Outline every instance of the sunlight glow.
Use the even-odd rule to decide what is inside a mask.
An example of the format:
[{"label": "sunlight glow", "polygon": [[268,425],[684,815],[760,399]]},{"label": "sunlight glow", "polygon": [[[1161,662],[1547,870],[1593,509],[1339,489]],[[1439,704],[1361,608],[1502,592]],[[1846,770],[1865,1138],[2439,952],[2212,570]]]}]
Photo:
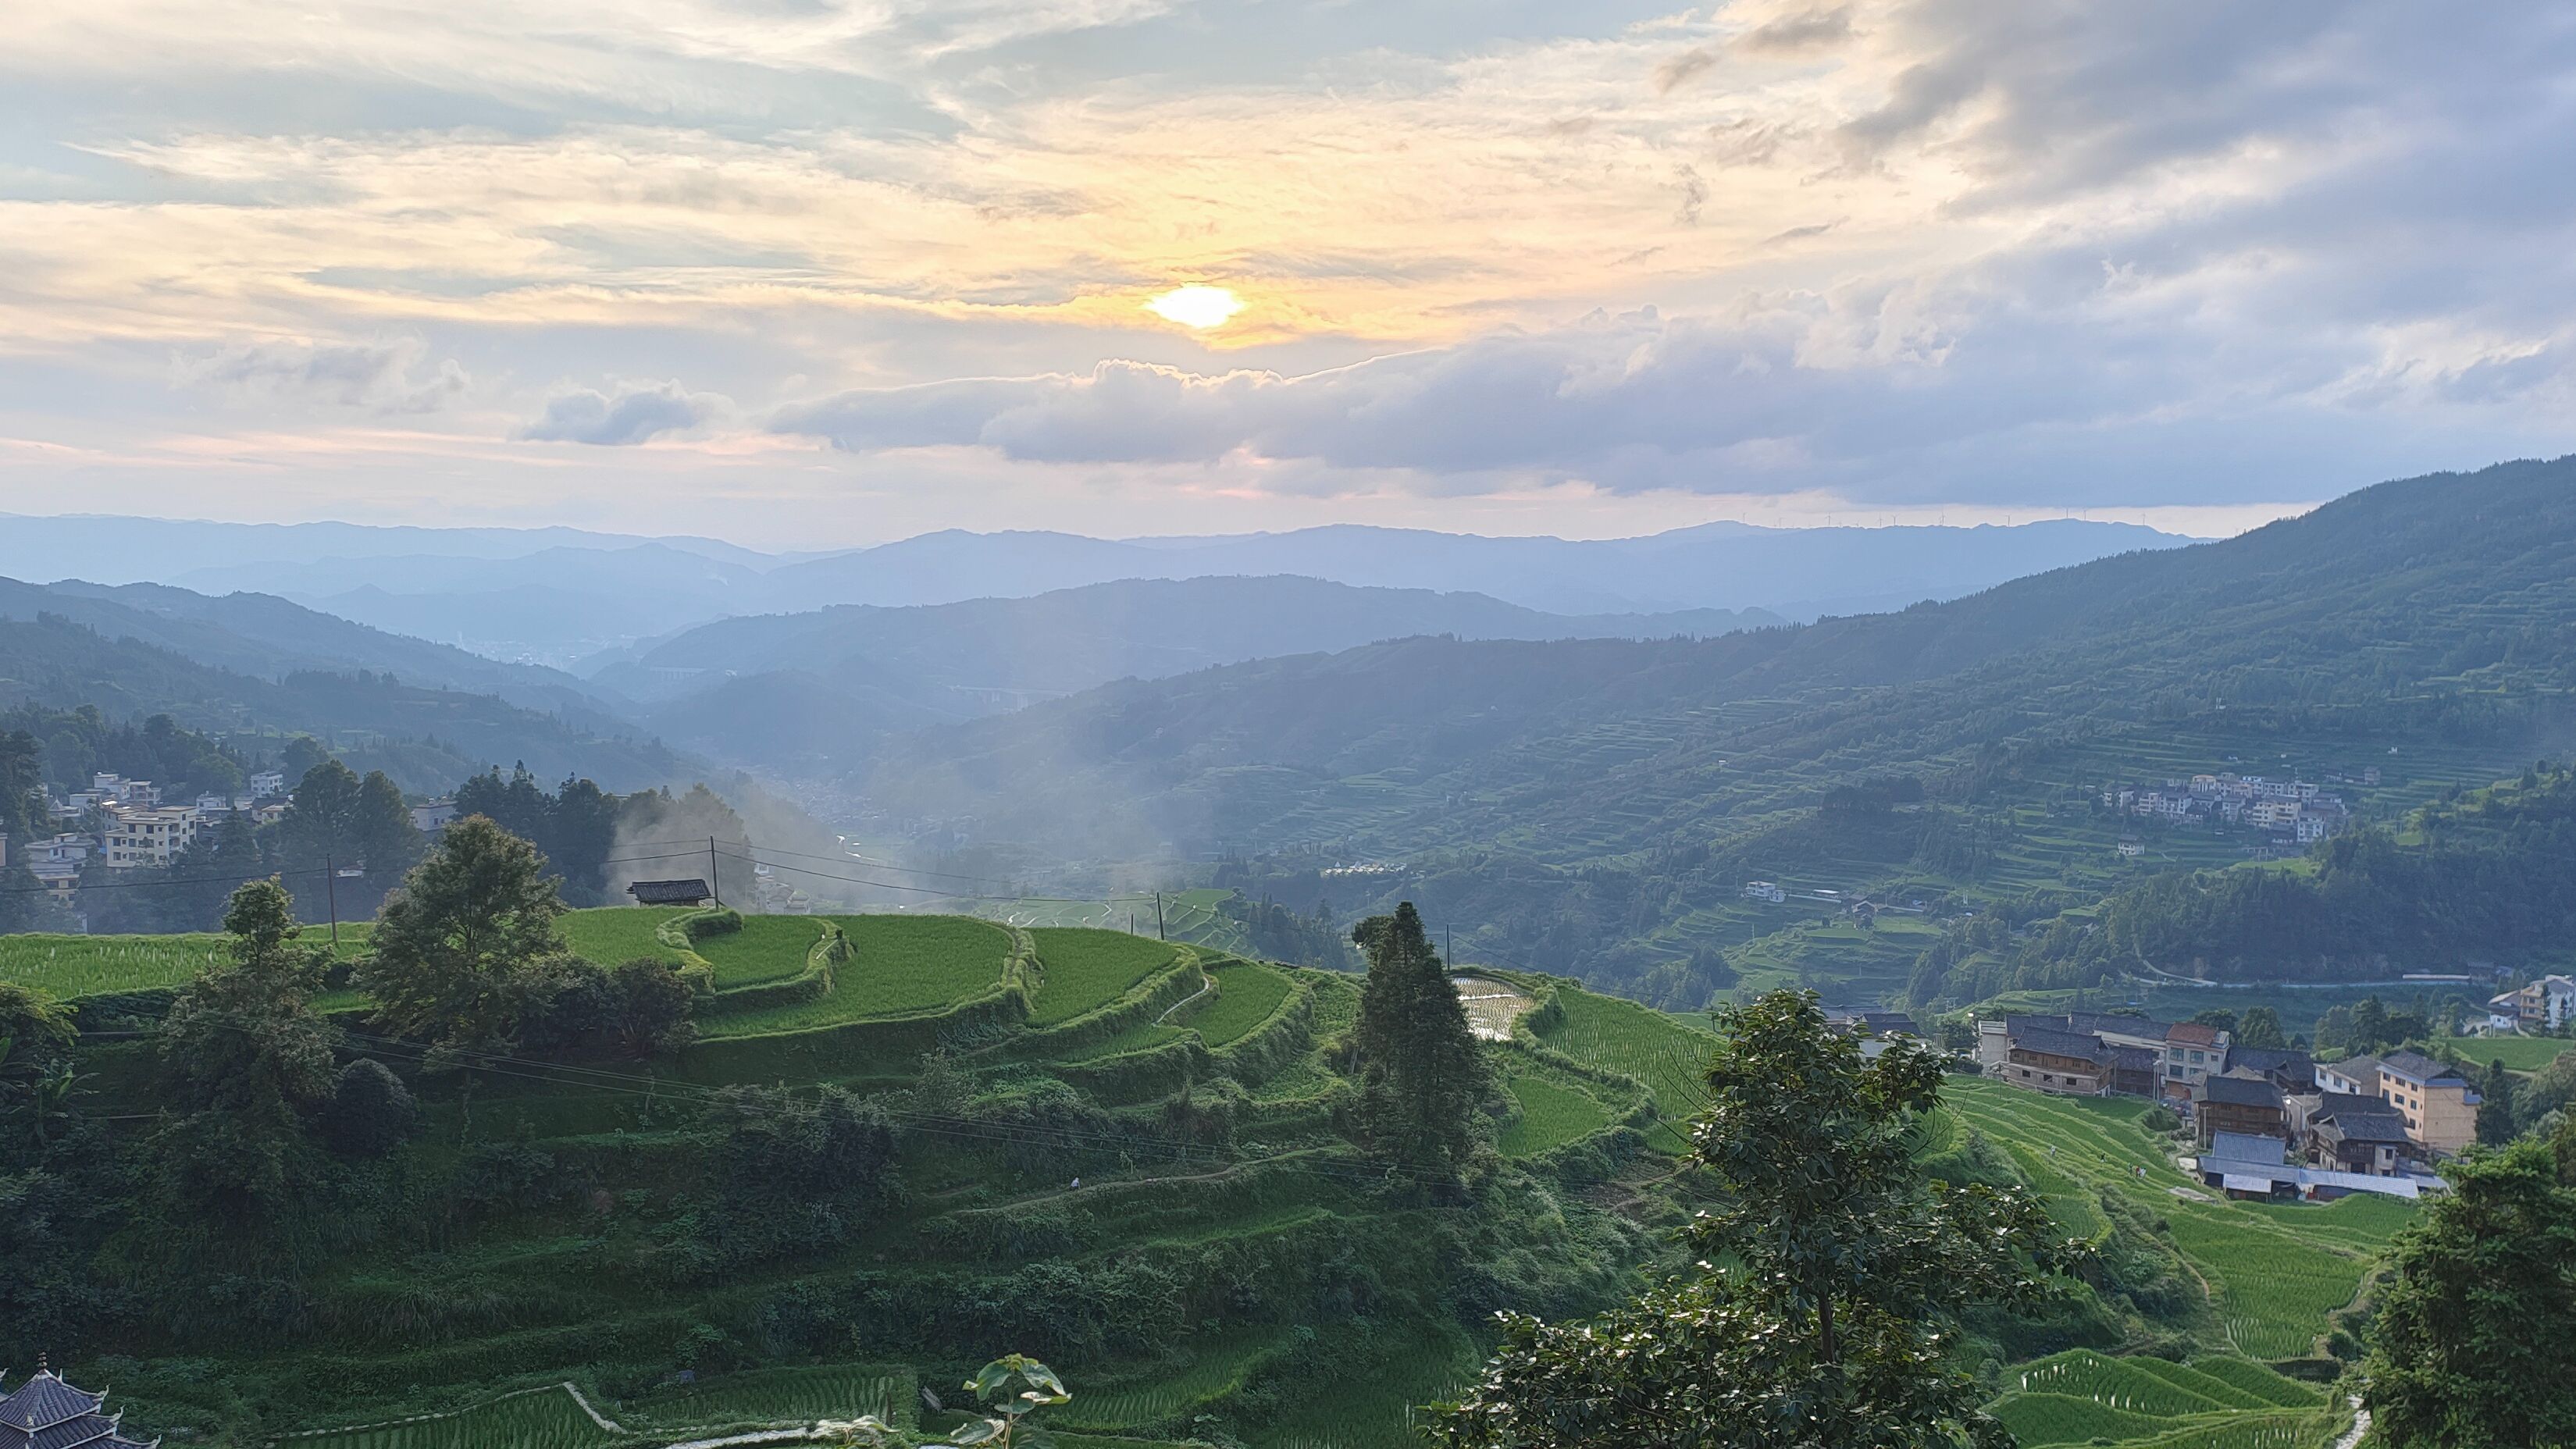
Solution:
[{"label": "sunlight glow", "polygon": [[1182,286],[1155,297],[1146,304],[1146,309],[1168,320],[1190,328],[1203,330],[1221,325],[1242,310],[1245,304],[1228,288],[1193,284]]}]

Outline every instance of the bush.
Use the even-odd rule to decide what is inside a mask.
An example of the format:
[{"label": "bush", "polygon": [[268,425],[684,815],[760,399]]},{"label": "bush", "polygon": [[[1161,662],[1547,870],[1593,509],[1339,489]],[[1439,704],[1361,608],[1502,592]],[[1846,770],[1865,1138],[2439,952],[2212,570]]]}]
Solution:
[{"label": "bush", "polygon": [[388,1067],[373,1058],[358,1058],[347,1063],[336,1076],[334,1093],[324,1115],[325,1136],[333,1150],[347,1157],[370,1158],[383,1156],[409,1136],[417,1121],[417,1105],[410,1091]]},{"label": "bush", "polygon": [[2169,1108],[2158,1105],[2149,1108],[2138,1120],[2139,1127],[2150,1134],[2172,1134],[2180,1131],[2183,1125],[2179,1116]]}]

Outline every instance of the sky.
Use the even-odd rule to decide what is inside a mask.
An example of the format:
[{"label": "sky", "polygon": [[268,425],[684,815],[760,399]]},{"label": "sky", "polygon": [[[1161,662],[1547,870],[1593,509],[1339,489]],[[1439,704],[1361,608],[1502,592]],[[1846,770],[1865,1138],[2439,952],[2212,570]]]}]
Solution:
[{"label": "sky", "polygon": [[0,511],[445,524],[571,524],[787,547],[844,546],[959,525],[1129,535],[1364,523],[1601,538],[1728,517],[1775,524],[2111,518],[2224,534],[2378,480],[2576,449],[2576,11],[2534,4],[1748,0],[1707,9],[1617,0],[619,0],[16,0],[0,62]]}]

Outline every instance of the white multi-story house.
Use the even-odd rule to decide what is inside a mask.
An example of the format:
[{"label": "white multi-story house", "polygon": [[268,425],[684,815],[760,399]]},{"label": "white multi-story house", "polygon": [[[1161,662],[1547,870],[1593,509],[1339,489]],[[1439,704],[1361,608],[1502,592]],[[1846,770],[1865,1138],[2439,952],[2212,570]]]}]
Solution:
[{"label": "white multi-story house", "polygon": [[281,771],[265,771],[251,775],[249,782],[250,793],[256,798],[262,799],[286,793],[286,782]]},{"label": "white multi-story house", "polygon": [[186,806],[166,809],[118,807],[112,813],[112,822],[103,843],[103,861],[112,869],[156,868],[168,866],[176,855],[196,840],[200,819],[197,811]]}]

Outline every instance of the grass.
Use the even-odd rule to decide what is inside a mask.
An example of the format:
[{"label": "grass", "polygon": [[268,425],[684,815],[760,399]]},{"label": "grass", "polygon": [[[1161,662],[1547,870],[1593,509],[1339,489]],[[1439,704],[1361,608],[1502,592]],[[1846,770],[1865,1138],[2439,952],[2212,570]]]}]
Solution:
[{"label": "grass", "polygon": [[1210,971],[1218,987],[1216,994],[1186,1018],[1186,1024],[1197,1031],[1208,1047],[1223,1047],[1243,1037],[1271,1016],[1293,991],[1293,983],[1280,971],[1252,962],[1229,962]]},{"label": "grass", "polygon": [[1044,977],[1032,1008],[1031,1025],[1044,1026],[1064,1022],[1106,1004],[1175,960],[1179,949],[1168,943],[1112,931],[1085,928],[1040,928],[1032,931]]},{"label": "grass", "polygon": [[1511,1077],[1506,1085],[1518,1108],[1518,1114],[1501,1132],[1497,1146],[1505,1158],[1529,1158],[1576,1140],[1611,1123],[1610,1113],[1599,1101],[1583,1091],[1533,1074]]},{"label": "grass", "polygon": [[857,1021],[917,1015],[939,1010],[989,989],[997,983],[1012,940],[1006,928],[970,917],[890,914],[834,918],[851,940],[853,958],[835,968],[832,990],[813,1000],[733,1012],[711,1012],[700,1019],[701,1035],[711,1039],[814,1029]]},{"label": "grass", "polygon": [[[163,935],[98,935],[30,934],[0,935],[0,979],[36,987],[59,999],[109,993],[178,987],[212,966],[227,960],[227,937],[216,932]],[[369,923],[342,923],[340,955],[353,956],[363,949],[371,928]],[[328,945],[328,927],[306,926],[300,939],[311,945]]]},{"label": "grass", "polygon": [[785,915],[744,917],[741,930],[706,937],[695,942],[694,950],[712,966],[718,990],[791,978],[805,969],[811,948],[821,939],[824,924],[815,918]]},{"label": "grass", "polygon": [[1563,1019],[1538,1035],[1547,1044],[1586,1064],[1624,1072],[1644,1080],[1664,1121],[1649,1136],[1649,1141],[1666,1151],[1684,1151],[1688,1144],[1681,1127],[1706,1101],[1700,1075],[1713,1044],[1710,1036],[1636,1003],[1577,990],[1561,990],[1559,998]]},{"label": "grass", "polygon": [[632,1441],[600,1429],[560,1385],[500,1398],[456,1413],[404,1422],[297,1436],[280,1441],[297,1449],[602,1449]]},{"label": "grass", "polygon": [[677,962],[683,958],[655,936],[657,926],[687,912],[688,908],[628,906],[568,911],[560,923],[568,944],[577,955],[610,967],[638,957]]},{"label": "grass", "polygon": [[2463,1060],[2483,1069],[2490,1061],[2501,1059],[2512,1072],[2534,1073],[2547,1066],[2559,1056],[2576,1047],[2576,1040],[2544,1038],[2496,1037],[2457,1041],[2449,1044],[2457,1047]]}]

